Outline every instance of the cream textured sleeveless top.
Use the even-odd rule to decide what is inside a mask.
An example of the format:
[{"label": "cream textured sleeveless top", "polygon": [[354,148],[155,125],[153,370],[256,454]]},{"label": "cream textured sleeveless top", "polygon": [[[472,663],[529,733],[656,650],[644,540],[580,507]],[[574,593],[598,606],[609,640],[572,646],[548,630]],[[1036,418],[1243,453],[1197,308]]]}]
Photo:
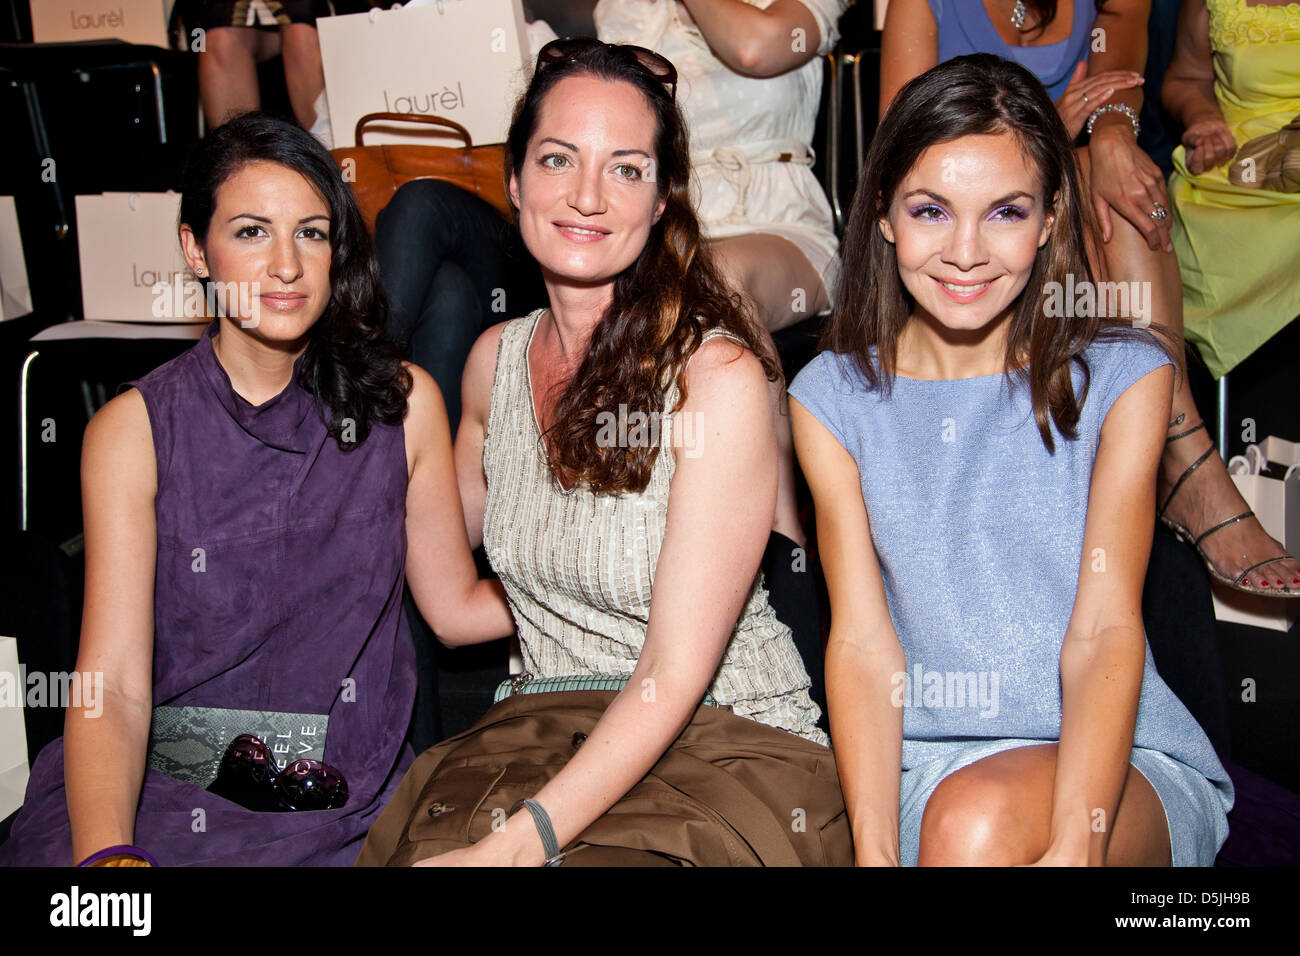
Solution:
[{"label": "cream textured sleeveless top", "polygon": [[[538,678],[579,675],[630,677],[646,637],[654,574],[666,527],[669,488],[675,469],[670,415],[665,414],[659,433],[659,449],[647,488],[639,494],[594,494],[583,484],[563,492],[545,465],[526,358],[542,309],[506,323],[501,332],[483,454],[487,490],[483,537],[486,554],[505,588],[516,624],[526,673]],[[810,680],[787,627],[774,614],[759,571],[709,692],[736,713],[828,746],[828,737],[815,724],[821,712],[808,695]],[[665,411],[677,402],[678,390],[675,382],[666,396]],[[705,334],[705,340],[727,332],[716,329]]]}]

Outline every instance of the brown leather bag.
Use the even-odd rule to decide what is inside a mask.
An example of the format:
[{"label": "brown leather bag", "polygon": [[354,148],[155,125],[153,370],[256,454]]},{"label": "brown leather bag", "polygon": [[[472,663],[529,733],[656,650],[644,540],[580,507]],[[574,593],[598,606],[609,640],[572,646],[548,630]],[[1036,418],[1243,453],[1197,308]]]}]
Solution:
[{"label": "brown leather bag", "polygon": [[[745,866],[853,865],[851,835],[831,749],[721,708],[701,705],[687,728],[648,774],[564,850],[564,866],[644,865]],[[356,865],[402,866],[475,843],[509,815],[517,802],[533,796],[564,767],[616,695],[617,691],[566,691],[509,697],[493,706],[474,727],[435,746],[417,758],[369,833]]]},{"label": "brown leather bag", "polygon": [[[449,182],[482,198],[507,218],[513,213],[505,191],[504,145],[473,146],[470,134],[462,124],[439,116],[381,112],[363,115],[355,126],[355,146],[335,148],[332,153],[351,185],[367,226],[373,234],[376,215],[392,198],[399,187],[414,179],[429,178]],[[364,146],[365,128],[393,122],[412,122],[447,128],[461,139],[465,145],[457,147],[393,144]]]}]

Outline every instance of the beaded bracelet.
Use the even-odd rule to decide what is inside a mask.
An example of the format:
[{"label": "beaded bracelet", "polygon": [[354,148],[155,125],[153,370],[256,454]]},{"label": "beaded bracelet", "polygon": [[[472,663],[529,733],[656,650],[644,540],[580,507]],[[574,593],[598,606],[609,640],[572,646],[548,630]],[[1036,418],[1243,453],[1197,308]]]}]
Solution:
[{"label": "beaded bracelet", "polygon": [[157,867],[158,863],[146,850],[130,845],[116,845],[99,850],[92,854],[76,865],[78,868],[89,867],[115,856],[128,856],[137,858],[151,867]]},{"label": "beaded bracelet", "polygon": [[1086,125],[1086,132],[1091,136],[1096,121],[1105,112],[1122,112],[1130,119],[1135,137],[1139,134],[1140,127],[1137,112],[1125,104],[1113,103],[1107,103],[1095,110],[1090,116]]}]

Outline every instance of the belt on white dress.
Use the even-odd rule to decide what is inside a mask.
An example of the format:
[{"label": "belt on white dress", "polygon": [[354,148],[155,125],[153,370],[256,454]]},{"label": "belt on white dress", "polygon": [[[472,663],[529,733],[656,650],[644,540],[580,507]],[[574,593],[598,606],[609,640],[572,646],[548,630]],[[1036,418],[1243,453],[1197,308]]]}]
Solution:
[{"label": "belt on white dress", "polygon": [[750,143],[740,146],[720,146],[709,152],[692,155],[692,166],[697,170],[716,168],[726,181],[736,190],[737,198],[730,213],[719,224],[741,223],[747,221],[747,196],[751,178],[751,167],[756,164],[789,163],[805,166],[813,166],[816,157],[810,146],[797,140],[780,139]]}]

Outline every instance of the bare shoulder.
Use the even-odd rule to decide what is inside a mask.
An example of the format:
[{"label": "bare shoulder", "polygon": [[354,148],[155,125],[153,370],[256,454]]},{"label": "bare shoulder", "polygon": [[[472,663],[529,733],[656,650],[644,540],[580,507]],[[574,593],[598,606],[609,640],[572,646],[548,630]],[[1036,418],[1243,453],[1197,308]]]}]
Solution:
[{"label": "bare shoulder", "polygon": [[688,392],[688,404],[697,396],[721,396],[731,394],[743,394],[754,390],[766,396],[767,380],[761,363],[751,350],[734,340],[724,336],[717,336],[700,346],[690,358],[682,376]]},{"label": "bare shoulder", "polygon": [[143,446],[151,461],[153,452],[152,430],[148,412],[143,396],[137,389],[131,388],[108,402],[93,416],[86,429],[83,447],[92,445],[98,448],[112,447],[127,455],[138,454]]},{"label": "bare shoulder", "polygon": [[132,388],[111,400],[94,415],[86,428],[82,444],[83,480],[94,482],[101,478],[115,484],[130,485],[135,490],[156,489],[157,468],[151,423],[145,401],[139,390]]},{"label": "bare shoulder", "polygon": [[502,335],[509,322],[502,322],[491,326],[479,335],[472,347],[466,363],[465,378],[480,384],[485,377],[489,385],[494,375],[497,355]]},{"label": "bare shoulder", "polygon": [[412,387],[408,397],[407,422],[408,427],[419,427],[427,425],[439,410],[445,415],[445,405],[441,391],[435,380],[422,367],[410,362],[402,362],[405,368],[411,376]]}]

